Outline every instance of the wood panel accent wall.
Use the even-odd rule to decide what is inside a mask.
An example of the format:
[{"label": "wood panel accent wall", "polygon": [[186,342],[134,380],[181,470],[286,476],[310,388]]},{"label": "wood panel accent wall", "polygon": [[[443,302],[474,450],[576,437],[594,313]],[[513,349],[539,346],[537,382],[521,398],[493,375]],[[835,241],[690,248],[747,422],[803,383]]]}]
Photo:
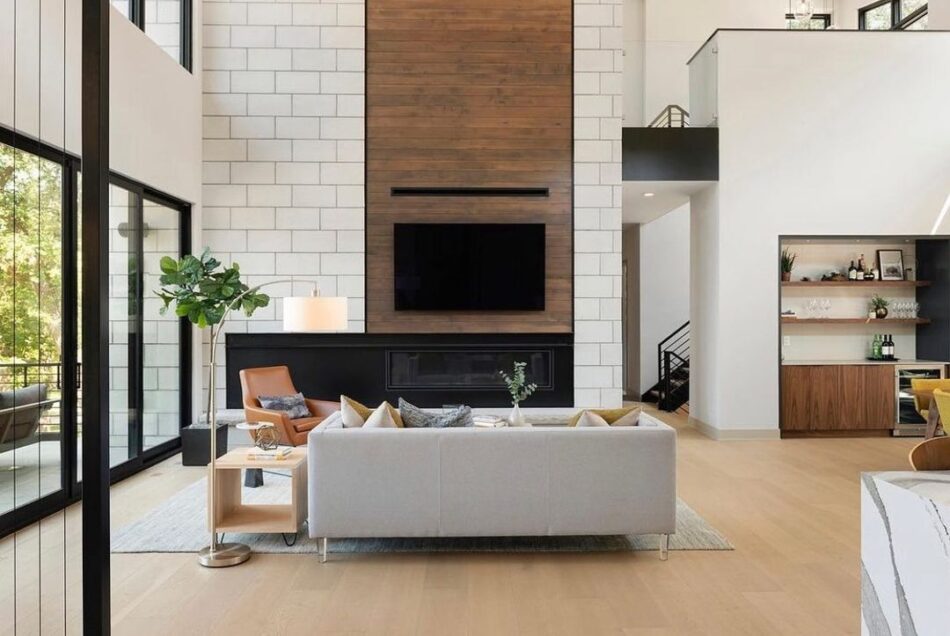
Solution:
[{"label": "wood panel accent wall", "polygon": [[[573,18],[570,0],[367,0],[367,177],[366,259],[367,331],[376,333],[439,332],[571,332],[573,328],[572,248],[573,100],[572,90]],[[546,262],[545,311],[528,312],[411,312],[394,310],[393,267],[393,223],[424,222],[546,223]],[[551,195],[545,198],[485,197],[391,197],[390,188],[419,186],[548,187]],[[516,266],[518,255],[496,253],[486,244],[484,257],[508,259]]]}]

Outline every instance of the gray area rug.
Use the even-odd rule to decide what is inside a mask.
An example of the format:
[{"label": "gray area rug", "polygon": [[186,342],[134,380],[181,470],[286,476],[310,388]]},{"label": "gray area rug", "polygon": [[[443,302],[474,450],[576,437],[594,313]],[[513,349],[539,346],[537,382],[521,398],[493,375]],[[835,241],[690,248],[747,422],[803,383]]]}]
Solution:
[{"label": "gray area rug", "polygon": [[[658,550],[658,537],[654,535],[630,536],[508,537],[339,539],[330,541],[330,553],[433,552],[612,552]],[[116,553],[156,553],[195,552],[207,545],[210,536],[205,527],[207,480],[201,479],[168,499],[139,520],[115,531],[112,537],[112,551]],[[670,550],[733,550],[733,546],[714,528],[682,501],[677,500],[677,532],[670,539]],[[281,534],[228,534],[224,540],[245,543],[256,553],[318,553],[318,541],[309,538],[304,527],[293,546],[286,546]],[[278,504],[290,501],[290,479],[285,475],[266,472],[264,486],[255,489],[243,488],[243,502],[255,504]]]}]

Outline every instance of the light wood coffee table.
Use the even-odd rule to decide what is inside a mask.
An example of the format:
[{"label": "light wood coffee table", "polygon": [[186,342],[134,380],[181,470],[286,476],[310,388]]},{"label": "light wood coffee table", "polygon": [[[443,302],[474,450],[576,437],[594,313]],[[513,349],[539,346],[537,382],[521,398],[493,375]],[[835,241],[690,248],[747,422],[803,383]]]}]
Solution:
[{"label": "light wood coffee table", "polygon": [[[294,535],[293,542],[283,539],[290,545],[296,541],[296,534],[307,515],[307,451],[305,447],[297,447],[288,456],[280,460],[257,460],[248,458],[246,448],[231,451],[216,460],[216,472],[214,502],[214,511],[217,531],[223,533],[243,532],[248,533],[277,533]],[[291,501],[286,504],[247,504],[242,501],[241,469],[260,469],[289,470],[291,482]],[[209,501],[211,496],[209,484]],[[209,528],[211,519],[209,511]]]}]

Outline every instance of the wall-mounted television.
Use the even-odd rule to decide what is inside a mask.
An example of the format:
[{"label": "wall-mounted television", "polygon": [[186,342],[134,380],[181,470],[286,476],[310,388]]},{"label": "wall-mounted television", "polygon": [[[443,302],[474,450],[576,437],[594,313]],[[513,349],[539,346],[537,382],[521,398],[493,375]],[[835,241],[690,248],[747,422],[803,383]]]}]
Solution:
[{"label": "wall-mounted television", "polygon": [[545,308],[545,224],[449,224],[397,223],[394,227],[395,310],[464,311],[497,311],[508,310],[539,311]]}]

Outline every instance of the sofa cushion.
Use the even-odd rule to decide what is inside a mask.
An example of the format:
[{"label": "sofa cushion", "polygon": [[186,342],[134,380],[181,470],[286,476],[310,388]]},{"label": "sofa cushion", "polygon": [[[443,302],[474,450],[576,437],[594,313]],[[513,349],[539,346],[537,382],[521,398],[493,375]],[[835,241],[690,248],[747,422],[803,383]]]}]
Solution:
[{"label": "sofa cushion", "polygon": [[621,426],[634,426],[638,425],[641,413],[641,409],[638,406],[626,414],[615,420],[608,425],[618,427]]},{"label": "sofa cushion", "polygon": [[386,401],[375,410],[369,416],[364,423],[363,428],[398,428],[392,415],[392,407]]},{"label": "sofa cushion", "polygon": [[[625,408],[607,409],[587,409],[601,417],[609,424],[612,425],[618,420],[624,416],[634,411],[639,411],[641,407],[623,407]],[[568,426],[576,426],[579,419],[586,410],[582,410],[575,414],[569,422]]]},{"label": "sofa cushion", "polygon": [[298,392],[297,394],[285,396],[257,396],[263,410],[282,411],[286,413],[290,419],[294,420],[304,418],[309,418],[311,414],[307,406],[303,394]]},{"label": "sofa cushion", "polygon": [[[358,428],[363,426],[373,413],[374,409],[370,408],[347,396],[341,395],[340,401],[343,426],[346,428]],[[387,402],[383,402],[380,407],[385,406],[389,412],[396,427],[401,429],[404,425],[402,419],[398,410]]]},{"label": "sofa cushion", "polygon": [[467,406],[462,406],[445,413],[430,413],[400,398],[399,403],[399,411],[405,426],[411,428],[435,428],[468,427],[474,426],[471,408]]},{"label": "sofa cushion", "polygon": [[610,426],[603,417],[592,411],[586,410],[581,413],[575,425],[577,427],[608,427]]}]

